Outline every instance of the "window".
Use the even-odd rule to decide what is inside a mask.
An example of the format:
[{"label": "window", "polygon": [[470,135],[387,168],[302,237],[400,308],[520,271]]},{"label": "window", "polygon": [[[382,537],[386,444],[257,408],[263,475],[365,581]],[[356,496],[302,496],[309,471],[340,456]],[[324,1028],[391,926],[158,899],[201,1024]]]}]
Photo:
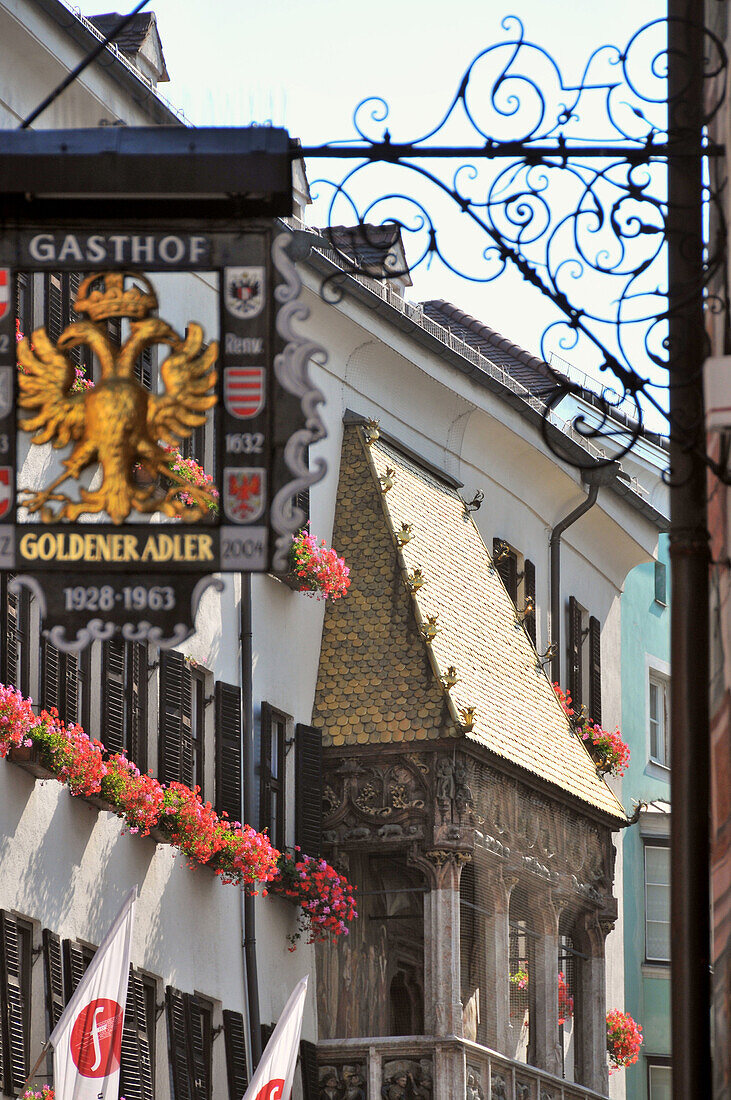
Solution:
[{"label": "window", "polygon": [[191,734],[193,757],[192,765],[195,783],[200,789],[202,797],[204,788],[204,774],[205,710],[206,706],[205,685],[205,673],[201,670],[197,668],[191,670]]},{"label": "window", "polygon": [[655,561],[654,566],[654,598],[655,602],[663,606],[667,606],[667,568],[664,562]]},{"label": "window", "polygon": [[183,655],[173,650],[161,652],[160,665],[160,683],[159,687],[160,711],[159,779],[166,784],[176,780],[191,787],[195,785],[195,771],[192,738],[192,687],[191,670]]},{"label": "window", "polygon": [[218,813],[225,813],[230,821],[239,821],[242,817],[241,693],[239,686],[217,681],[215,688],[216,780],[215,805]]},{"label": "window", "polygon": [[672,1084],[671,1065],[669,1059],[659,1058],[647,1058],[648,1076],[648,1100],[672,1100]]},{"label": "window", "polygon": [[0,1050],[3,1054],[2,1069],[4,1091],[9,1094],[17,1094],[25,1084],[30,1064],[31,978],[32,952],[32,925],[6,911],[0,911],[0,1009],[2,1018],[0,1022]]},{"label": "window", "polygon": [[147,645],[114,638],[104,642],[102,653],[102,710],[105,747],[111,752],[126,752],[131,760],[143,771],[147,768]]},{"label": "window", "polygon": [[295,843],[303,852],[313,857],[319,857],[321,853],[322,835],[322,734],[321,729],[298,723],[295,732]]},{"label": "window", "polygon": [[645,923],[646,959],[651,962],[670,962],[670,850],[668,846],[645,844]]},{"label": "window", "polygon": [[154,1072],[156,1005],[156,984],[154,979],[140,974],[131,966],[124,1017],[121,1051],[121,1070],[120,1093],[127,1100],[154,1100]]},{"label": "window", "polygon": [[568,602],[567,667],[567,682],[574,710],[578,713],[584,704],[587,708],[589,717],[594,723],[602,723],[601,675],[601,623],[579,604],[575,597],[571,596]]},{"label": "window", "polygon": [[649,712],[650,756],[651,760],[666,767],[670,767],[670,737],[669,680],[652,670],[649,675]]},{"label": "window", "polygon": [[223,1015],[224,1038],[225,1044],[229,1100],[240,1100],[245,1092],[248,1085],[248,1068],[247,1064],[245,1031],[243,1014],[225,1009]]},{"label": "window", "polygon": [[24,586],[19,594],[13,594],[8,591],[8,583],[15,574],[3,573],[0,576],[0,682],[14,686],[25,696],[30,695],[29,672],[29,646],[30,594]]},{"label": "window", "polygon": [[[531,600],[535,610],[536,594],[535,567],[533,562],[524,558],[503,539],[493,538],[493,557],[495,566],[513,603],[522,610],[528,600]],[[524,623],[527,633],[535,645],[536,642],[536,616],[535,611],[526,616]]]},{"label": "window", "polygon": [[[88,684],[88,656],[82,661],[79,654],[63,652],[50,643],[46,637],[42,634],[40,650],[40,691],[42,707],[49,711],[53,708],[57,710],[61,719],[67,723],[81,721],[79,702],[79,672],[82,667]],[[88,691],[84,703],[88,704]]]},{"label": "window", "polygon": [[260,830],[267,828],[272,844],[281,851],[285,845],[285,760],[288,717],[263,702],[261,714],[261,782],[260,805]]}]

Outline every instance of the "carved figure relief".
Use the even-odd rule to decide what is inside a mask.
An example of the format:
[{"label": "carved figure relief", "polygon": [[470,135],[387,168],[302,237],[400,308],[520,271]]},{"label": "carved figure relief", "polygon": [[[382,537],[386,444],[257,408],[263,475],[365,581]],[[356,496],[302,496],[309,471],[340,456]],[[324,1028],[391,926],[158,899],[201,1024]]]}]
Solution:
[{"label": "carved figure relief", "polygon": [[423,1059],[418,1062],[405,1059],[401,1059],[383,1063],[381,1095],[382,1100],[432,1100],[433,1092],[433,1080],[430,1061]]},{"label": "carved figure relief", "polygon": [[507,1086],[505,1078],[500,1075],[500,1074],[493,1072],[492,1076],[491,1093],[491,1100],[508,1100]]},{"label": "carved figure relief", "polygon": [[321,1066],[319,1070],[319,1100],[367,1100],[367,1091],[365,1071],[365,1065],[359,1063],[340,1066]]},{"label": "carved figure relief", "polygon": [[323,837],[326,843],[369,841],[376,839],[419,839],[423,834],[423,821],[428,790],[425,772],[408,757],[392,757],[386,762],[363,764],[352,759],[346,759],[327,772],[323,805],[325,815]]},{"label": "carved figure relief", "polygon": [[484,1100],[484,1094],[480,1070],[468,1064],[466,1085],[465,1100]]}]

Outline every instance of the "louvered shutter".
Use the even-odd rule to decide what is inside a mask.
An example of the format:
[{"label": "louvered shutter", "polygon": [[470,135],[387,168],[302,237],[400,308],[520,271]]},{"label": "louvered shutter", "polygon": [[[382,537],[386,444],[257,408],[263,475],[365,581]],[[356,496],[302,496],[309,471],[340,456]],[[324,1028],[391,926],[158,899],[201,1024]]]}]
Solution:
[{"label": "louvered shutter", "polygon": [[78,722],[80,718],[78,705],[79,699],[79,654],[70,652],[62,654],[63,673],[62,682],[62,702],[61,715],[66,723]]},{"label": "louvered shutter", "polygon": [[275,1024],[269,1024],[261,1023],[261,1037],[262,1053],[265,1049],[274,1030]]},{"label": "louvered shutter", "polygon": [[[65,304],[66,312],[64,324],[81,319],[72,307],[83,279],[82,273],[71,272],[62,277],[66,280],[66,300]],[[78,366],[83,367],[85,360],[85,347],[80,345],[67,351],[68,357]]]},{"label": "louvered shutter", "polygon": [[295,787],[295,842],[304,852],[312,857],[319,857],[321,853],[322,833],[322,734],[321,729],[297,723],[295,737],[296,766]]},{"label": "louvered shutter", "polygon": [[153,1082],[147,1014],[144,984],[139,974],[131,966],[125,1010],[121,1054],[121,1072],[120,1093],[128,1100],[153,1100]]},{"label": "louvered shutter", "polygon": [[573,708],[578,713],[582,704],[582,669],[581,664],[582,620],[581,608],[576,600],[573,596],[569,598],[568,670],[568,689],[571,695]]},{"label": "louvered shutter", "polygon": [[134,370],[135,376],[145,389],[151,390],[152,384],[152,348],[146,347],[134,365]]},{"label": "louvered shutter", "polygon": [[265,702],[261,705],[260,772],[260,798],[259,831],[272,827],[272,806],[270,780],[270,766],[272,742],[272,713],[269,704]]},{"label": "louvered shutter", "polygon": [[223,1010],[223,1021],[227,1071],[229,1100],[240,1100],[248,1085],[248,1068],[247,1064],[244,1022],[242,1013],[227,1010]]},{"label": "louvered shutter", "polygon": [[127,643],[120,639],[114,638],[103,642],[102,681],[102,706],[103,720],[102,741],[108,751],[118,753],[127,748],[125,724],[126,650]]},{"label": "louvered shutter", "polygon": [[209,1100],[208,1062],[206,1048],[211,1039],[210,1035],[203,1035],[201,1012],[196,996],[191,994],[184,994],[185,1011],[189,1042],[190,1065],[192,1082],[192,1089],[194,1100]]},{"label": "louvered shutter", "polygon": [[62,664],[60,651],[48,641],[46,637],[42,636],[41,643],[41,706],[48,711],[55,707],[60,712],[63,702],[61,695],[62,677]]},{"label": "louvered shutter", "polygon": [[167,783],[176,780],[192,787],[195,783],[193,757],[191,714],[191,679],[190,670],[182,655],[172,650],[162,651],[160,670],[160,780]]},{"label": "louvered shutter", "polygon": [[188,1038],[186,1023],[186,1008],[183,994],[172,987],[166,987],[166,998],[169,1044],[174,1100],[193,1100],[192,1084],[189,1071]]},{"label": "louvered shutter", "polygon": [[526,600],[531,599],[535,610],[525,621],[526,630],[534,645],[536,644],[536,581],[535,566],[532,561],[526,559],[524,565],[524,593]]},{"label": "louvered shutter", "polygon": [[63,955],[60,937],[46,928],[42,932],[46,998],[46,1004],[49,1027],[49,1034],[59,1021],[65,1005],[63,965]]},{"label": "louvered shutter", "polygon": [[594,723],[601,724],[602,709],[601,688],[601,652],[600,623],[598,619],[592,616],[589,621],[589,716]]},{"label": "louvered shutter", "polygon": [[65,1001],[68,1002],[84,974],[90,960],[82,947],[74,941],[63,940],[63,960],[64,982]]},{"label": "louvered shutter", "polygon": [[130,663],[129,689],[131,694],[129,720],[128,746],[130,757],[143,772],[147,766],[147,643],[129,643],[129,652],[128,659]]},{"label": "louvered shutter", "polygon": [[0,957],[2,961],[2,989],[1,998],[4,1008],[4,1079],[6,1092],[14,1093],[22,1089],[25,1084],[29,1069],[27,1054],[29,1036],[26,1035],[26,1021],[30,1021],[30,1005],[24,1005],[23,986],[29,991],[30,976],[22,973],[23,961],[21,954],[21,934],[16,921],[9,913],[0,910]]},{"label": "louvered shutter", "polygon": [[316,1045],[306,1040],[300,1040],[300,1068],[303,1090],[303,1100],[319,1100],[319,1089]]},{"label": "louvered shutter", "polygon": [[[517,555],[512,551],[510,551],[498,561],[495,561],[495,567],[503,582],[511,600],[515,603],[517,599]],[[498,557],[503,540],[496,538],[493,541],[493,551],[494,559]]]},{"label": "louvered shutter", "polygon": [[52,342],[56,343],[61,334],[66,323],[63,300],[62,277],[61,273],[51,273],[46,275],[45,286],[45,299],[44,322],[47,335]]},{"label": "louvered shutter", "polygon": [[216,766],[216,808],[219,813],[226,811],[230,821],[242,821],[241,795],[242,789],[241,724],[241,695],[239,687],[218,681],[215,686]]},{"label": "louvered shutter", "polygon": [[16,574],[7,574],[3,579],[2,591],[3,605],[3,632],[2,641],[3,645],[2,662],[0,669],[0,679],[5,685],[21,688],[19,681],[19,672],[18,628],[19,622],[20,600],[18,596],[9,592],[7,584]]}]

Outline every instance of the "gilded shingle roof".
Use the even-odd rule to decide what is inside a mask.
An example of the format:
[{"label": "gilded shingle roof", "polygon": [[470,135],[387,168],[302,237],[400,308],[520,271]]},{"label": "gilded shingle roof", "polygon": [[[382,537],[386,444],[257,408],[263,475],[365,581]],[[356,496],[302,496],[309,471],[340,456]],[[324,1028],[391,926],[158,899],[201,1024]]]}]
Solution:
[{"label": "gilded shingle roof", "polygon": [[[523,627],[516,624],[515,609],[475,524],[455,490],[381,440],[368,447],[362,442],[362,429],[348,429],[345,434],[333,543],[351,566],[352,585],[347,597],[327,608],[314,720],[324,728],[326,744],[341,745],[462,735],[487,747],[491,752],[615,818],[627,820],[619,801],[598,773],[587,751],[572,731]],[[405,571],[421,568],[427,583],[412,596],[404,583]],[[421,636],[420,625],[436,614],[439,632],[429,646]],[[403,523],[413,525],[413,539],[399,551],[394,536]],[[437,677],[455,665],[459,681],[447,694]],[[382,494],[378,480],[389,468],[395,472],[394,485]],[[459,711],[475,709],[474,727],[466,733]]]}]

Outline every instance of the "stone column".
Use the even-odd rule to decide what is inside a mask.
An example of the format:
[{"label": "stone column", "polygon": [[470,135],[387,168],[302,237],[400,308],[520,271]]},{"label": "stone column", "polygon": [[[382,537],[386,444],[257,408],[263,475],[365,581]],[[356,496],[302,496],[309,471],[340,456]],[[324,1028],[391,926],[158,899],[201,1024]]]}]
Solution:
[{"label": "stone column", "polygon": [[535,1009],[530,1021],[531,1041],[534,1053],[534,1065],[553,1074],[560,1074],[560,1052],[558,1046],[558,936],[559,910],[549,896],[536,899],[536,906],[533,975],[530,980],[534,988],[534,1003]]},{"label": "stone column", "polygon": [[460,976],[460,901],[459,886],[461,867],[471,857],[467,854],[436,849],[415,860],[426,872],[430,889],[425,897],[424,914],[425,1006],[425,1033],[436,1037],[463,1036]]},{"label": "stone column", "polygon": [[510,1018],[509,954],[510,948],[509,925],[509,898],[510,890],[517,880],[511,878],[507,883],[500,868],[480,867],[478,878],[480,904],[492,912],[492,916],[485,918],[485,952],[482,1014],[485,1021],[487,1045],[498,1052],[509,1056],[508,1042]]},{"label": "stone column", "polygon": [[580,961],[577,989],[577,1033],[576,1037],[577,1065],[577,1079],[579,1083],[603,1095],[607,1095],[609,1085],[606,1052],[606,987],[605,964],[605,939],[614,926],[613,920],[600,920],[594,913],[585,915],[579,946],[584,957]]}]

